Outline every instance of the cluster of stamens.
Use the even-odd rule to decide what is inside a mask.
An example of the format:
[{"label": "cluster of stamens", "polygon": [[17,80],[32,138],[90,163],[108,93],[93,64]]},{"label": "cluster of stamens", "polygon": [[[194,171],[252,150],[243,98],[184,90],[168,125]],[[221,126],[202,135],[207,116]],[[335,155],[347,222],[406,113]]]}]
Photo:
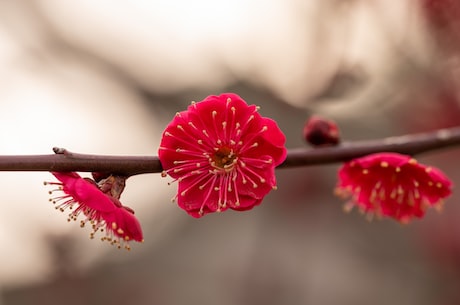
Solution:
[{"label": "cluster of stamens", "polygon": [[126,236],[123,229],[117,226],[117,222],[112,222],[110,226],[104,222],[99,226],[93,226],[93,232],[90,233],[90,238],[94,238],[94,234],[99,230],[102,232],[104,231],[104,227],[111,228],[106,230],[106,236],[101,237],[101,241],[105,241],[110,243],[110,244],[115,246],[119,249],[124,248],[127,250],[131,249],[128,242],[132,239],[127,235]]}]

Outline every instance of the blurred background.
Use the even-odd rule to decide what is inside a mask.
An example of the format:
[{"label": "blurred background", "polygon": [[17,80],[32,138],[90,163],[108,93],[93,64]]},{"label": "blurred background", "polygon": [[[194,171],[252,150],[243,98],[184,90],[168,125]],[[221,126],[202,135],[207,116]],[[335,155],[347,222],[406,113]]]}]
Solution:
[{"label": "blurred background", "polygon": [[[456,0],[285,0],[206,0],[134,1],[0,0],[0,154],[48,154],[55,145],[80,153],[156,155],[161,133],[176,111],[181,111],[193,100],[198,101],[211,94],[234,91],[251,104],[261,105],[261,115],[274,118],[286,135],[288,148],[304,146],[301,135],[304,122],[313,112],[337,120],[344,140],[369,139],[460,125],[460,2]],[[278,190],[267,195],[262,205],[243,213],[231,211],[194,220],[170,201],[177,188],[155,174],[130,177],[121,201],[135,210],[144,230],[145,244],[134,244],[131,253],[88,238],[90,231],[70,222],[48,202],[48,190],[41,182],[55,180],[49,173],[22,173],[0,172],[0,305],[39,304],[255,304],[359,304],[451,305],[460,304],[460,213],[457,193],[449,198],[442,213],[429,211],[425,218],[403,226],[391,220],[368,222],[358,213],[343,214],[340,200],[333,196],[338,164],[277,170]],[[460,184],[459,148],[417,156],[420,161],[442,168],[455,184]]]}]

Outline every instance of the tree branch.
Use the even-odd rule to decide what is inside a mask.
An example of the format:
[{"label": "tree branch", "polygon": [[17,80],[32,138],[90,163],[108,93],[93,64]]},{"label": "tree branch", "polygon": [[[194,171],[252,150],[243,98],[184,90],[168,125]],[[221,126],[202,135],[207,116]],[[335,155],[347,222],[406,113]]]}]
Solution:
[{"label": "tree branch", "polygon": [[290,149],[287,158],[284,163],[279,166],[280,168],[313,165],[342,162],[355,158],[378,152],[395,152],[410,155],[415,155],[434,150],[460,145],[460,127],[454,127],[452,128],[442,129],[432,132],[406,135],[373,140],[346,142],[338,146],[310,149],[304,148]]},{"label": "tree branch", "polygon": [[[319,148],[298,148],[289,150],[287,158],[278,168],[286,168],[333,163],[347,161],[351,159],[378,152],[396,152],[410,155],[414,155],[438,149],[460,145],[460,127],[441,129],[433,132],[407,135],[385,138],[376,140],[345,142],[338,146]],[[6,155],[0,156],[0,171],[60,171],[65,172],[69,171],[88,172],[104,172],[128,176],[146,173],[160,173],[163,169],[157,156],[116,156],[81,154],[73,153],[61,148],[53,148],[55,154],[43,155]]]}]

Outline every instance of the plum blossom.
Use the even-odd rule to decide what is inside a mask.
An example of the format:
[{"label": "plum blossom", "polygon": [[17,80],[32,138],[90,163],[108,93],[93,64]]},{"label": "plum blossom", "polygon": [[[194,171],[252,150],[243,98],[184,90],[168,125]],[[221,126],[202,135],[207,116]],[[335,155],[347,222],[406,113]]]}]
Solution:
[{"label": "plum blossom", "polygon": [[82,228],[89,222],[93,230],[90,234],[90,238],[94,238],[96,231],[105,231],[105,235],[100,239],[120,248],[130,249],[129,242],[133,240],[139,242],[143,242],[143,236],[140,224],[135,216],[133,210],[121,204],[119,197],[124,186],[124,178],[110,176],[100,181],[98,186],[93,180],[80,177],[77,173],[71,172],[51,172],[60,182],[45,182],[45,184],[59,186],[48,193],[52,194],[58,192],[63,192],[63,194],[49,199],[55,204],[55,208],[63,212],[67,209],[71,211],[67,221],[76,221],[82,214],[85,218],[79,222]]},{"label": "plum blossom", "polygon": [[258,107],[248,104],[236,94],[228,93],[217,96],[209,96],[202,101],[190,105],[187,110],[177,113],[164,131],[159,149],[159,158],[164,169],[164,175],[169,175],[178,182],[178,193],[176,197],[178,205],[193,217],[200,217],[208,213],[224,211],[228,208],[241,211],[250,209],[260,204],[265,195],[276,188],[275,167],[284,161],[286,156],[285,137],[274,120],[263,117],[258,113]]},{"label": "plum blossom", "polygon": [[373,154],[347,162],[341,167],[338,173],[339,181],[336,190],[336,194],[344,198],[352,198],[345,205],[345,210],[351,210],[355,205],[362,212],[367,214],[370,219],[375,215],[379,217],[391,217],[402,223],[407,223],[414,217],[420,218],[424,216],[427,208],[434,207],[441,208],[444,199],[451,194],[451,181],[437,168],[420,164],[413,158],[409,156],[395,153],[384,153]]}]

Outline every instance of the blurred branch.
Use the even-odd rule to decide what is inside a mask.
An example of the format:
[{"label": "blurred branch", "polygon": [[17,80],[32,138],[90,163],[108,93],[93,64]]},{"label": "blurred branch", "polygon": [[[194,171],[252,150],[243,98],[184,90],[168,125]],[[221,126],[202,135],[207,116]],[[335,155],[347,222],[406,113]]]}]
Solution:
[{"label": "blurred branch", "polygon": [[[378,152],[396,152],[410,155],[414,155],[438,149],[460,145],[460,127],[441,129],[433,132],[416,134],[411,134],[374,140],[345,142],[338,146],[318,148],[302,148],[290,149],[286,159],[278,168],[283,168],[343,162],[351,159]],[[0,171],[55,171],[104,172],[128,176],[146,173],[159,173],[163,170],[158,156],[115,156],[84,154],[73,153],[61,148],[53,148],[55,154],[45,155],[6,155],[0,156]]]}]

